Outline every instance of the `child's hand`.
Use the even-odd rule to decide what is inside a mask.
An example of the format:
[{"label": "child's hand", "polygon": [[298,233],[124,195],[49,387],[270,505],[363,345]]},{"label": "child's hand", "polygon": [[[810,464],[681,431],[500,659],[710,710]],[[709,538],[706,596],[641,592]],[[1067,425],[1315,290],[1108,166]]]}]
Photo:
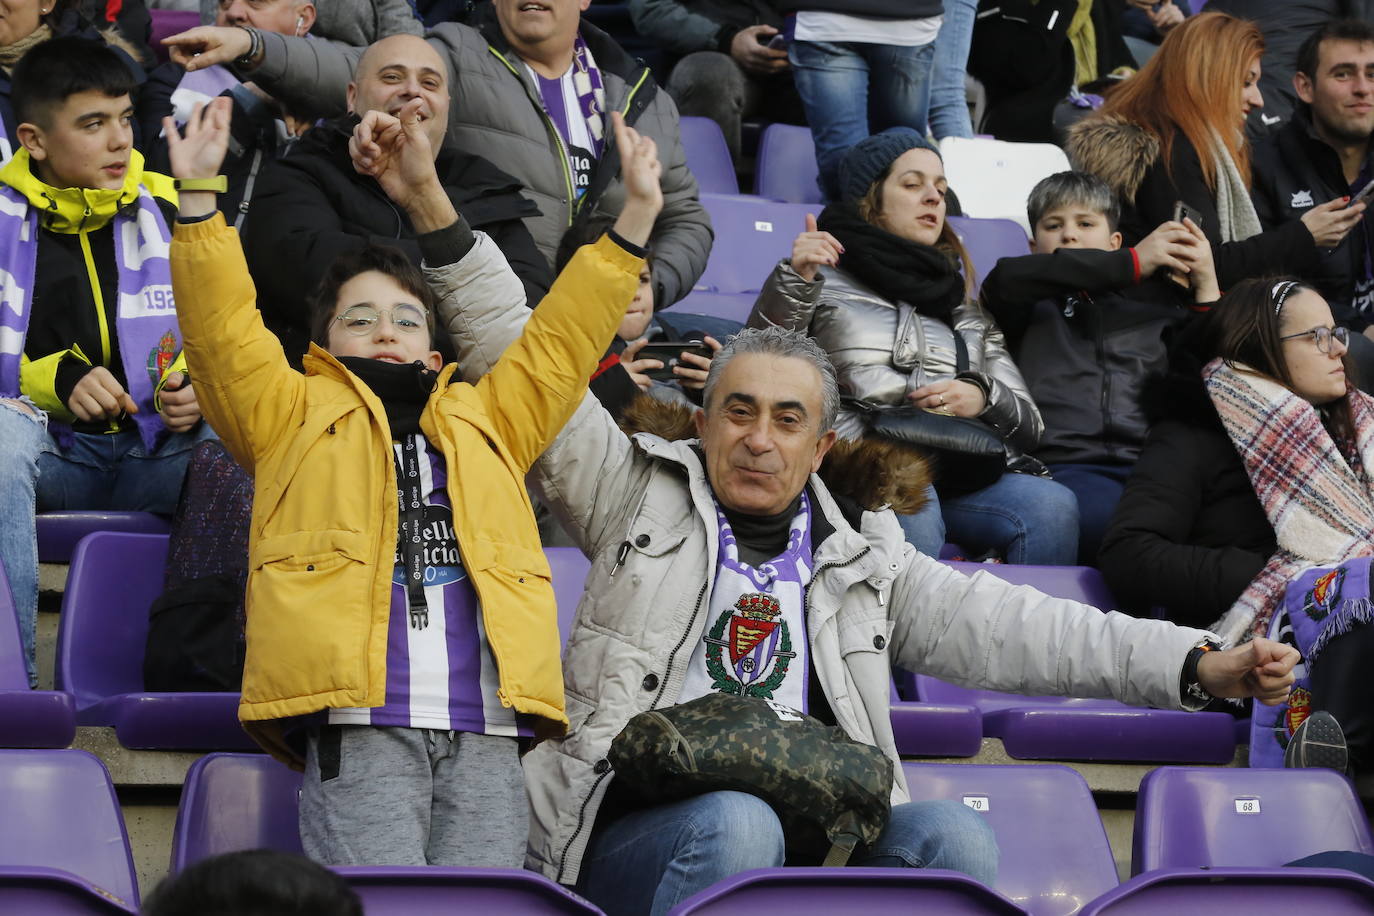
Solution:
[{"label": "child's hand", "polygon": [[1217,280],[1211,244],[1202,231],[1190,218],[1186,218],[1183,224],[1190,234],[1192,241],[1185,245],[1185,251],[1180,257],[1188,267],[1188,278],[1196,303],[1204,303],[1215,302],[1221,295]]},{"label": "child's hand", "polygon": [[648,337],[642,337],[627,344],[621,355],[621,363],[637,386],[643,391],[647,391],[654,381],[645,373],[651,369],[663,369],[663,364],[660,360],[651,358],[637,359],[637,355],[648,342]]},{"label": "child's hand", "polygon": [[1188,267],[1182,258],[1188,253],[1192,235],[1184,225],[1175,221],[1167,221],[1159,226],[1134,247],[1139,264],[1139,271],[1142,279],[1149,277],[1164,267],[1180,276],[1188,274]]},{"label": "child's hand", "polygon": [[67,402],[68,409],[82,422],[95,422],[138,413],[137,404],[108,369],[102,366],[94,366],[76,384]]},{"label": "child's hand", "polygon": [[621,177],[626,193],[626,200],[614,229],[621,237],[635,245],[644,245],[648,242],[655,221],[663,205],[661,182],[662,168],[658,158],[656,145],[652,138],[642,135],[627,125],[619,112],[611,112],[611,118],[621,162]]},{"label": "child's hand", "polygon": [[[219,175],[227,149],[232,113],[232,103],[229,97],[219,96],[206,105],[197,104],[186,124],[184,136],[178,130],[172,117],[164,117],[163,123],[172,175],[178,179],[209,179]],[[181,191],[178,195],[178,210],[182,216],[200,216],[214,212],[216,197],[213,191]]]},{"label": "child's hand", "polygon": [[713,356],[723,347],[715,338],[707,335],[701,340],[712,350],[712,356],[703,356],[686,351],[679,354],[679,364],[673,368],[673,372],[678,378],[684,388],[698,390],[704,389]]},{"label": "child's hand", "polygon": [[159,394],[159,414],[162,418],[164,425],[172,433],[188,432],[202,417],[189,376],[179,371],[168,374]]},{"label": "child's hand", "polygon": [[794,240],[790,262],[791,266],[796,273],[809,283],[814,281],[820,266],[837,266],[840,256],[845,252],[842,245],[831,233],[819,231],[815,215],[808,213],[805,218],[805,230]]}]

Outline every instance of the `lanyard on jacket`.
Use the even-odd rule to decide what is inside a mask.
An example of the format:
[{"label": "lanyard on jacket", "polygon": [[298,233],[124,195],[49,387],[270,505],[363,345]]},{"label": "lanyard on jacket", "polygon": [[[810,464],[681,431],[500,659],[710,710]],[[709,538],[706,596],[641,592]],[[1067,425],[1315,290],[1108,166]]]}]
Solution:
[{"label": "lanyard on jacket", "polygon": [[417,444],[417,435],[410,434],[401,439],[401,454],[398,458],[393,451],[396,468],[398,507],[398,537],[407,593],[409,625],[413,629],[425,629],[428,625],[428,607],[425,594],[422,531],[424,516],[424,494],[422,490],[419,464],[421,457]]}]

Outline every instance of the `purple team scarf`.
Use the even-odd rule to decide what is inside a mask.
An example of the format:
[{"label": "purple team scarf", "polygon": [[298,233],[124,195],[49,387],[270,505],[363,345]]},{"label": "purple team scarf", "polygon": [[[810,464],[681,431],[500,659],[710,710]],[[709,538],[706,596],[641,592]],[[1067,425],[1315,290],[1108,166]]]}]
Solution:
[{"label": "purple team scarf", "polygon": [[[118,271],[116,327],[128,391],[140,408],[134,419],[146,447],[151,451],[165,428],[154,404],[155,387],[182,349],[172,290],[169,259],[170,231],[150,191],[140,186],[136,204],[122,208],[114,219],[114,244]],[[17,397],[20,393],[20,368],[34,285],[38,242],[38,213],[17,189],[0,185],[0,397]],[[62,425],[50,423],[55,432],[62,433]]]},{"label": "purple team scarf", "polygon": [[579,103],[580,110],[594,144],[593,155],[599,159],[604,148],[605,114],[605,96],[603,82],[598,68],[581,34],[574,37],[573,84]]},{"label": "purple team scarf", "polygon": [[1371,557],[1358,557],[1335,566],[1307,568],[1288,584],[1279,612],[1274,615],[1270,625],[1269,638],[1295,646],[1302,654],[1302,664],[1296,671],[1296,681],[1286,704],[1271,707],[1255,702],[1253,706],[1250,747],[1250,766],[1282,768],[1284,752],[1295,728],[1313,711],[1310,687],[1310,672],[1328,643],[1353,629],[1374,622],[1374,607],[1371,603],[1370,580]]}]

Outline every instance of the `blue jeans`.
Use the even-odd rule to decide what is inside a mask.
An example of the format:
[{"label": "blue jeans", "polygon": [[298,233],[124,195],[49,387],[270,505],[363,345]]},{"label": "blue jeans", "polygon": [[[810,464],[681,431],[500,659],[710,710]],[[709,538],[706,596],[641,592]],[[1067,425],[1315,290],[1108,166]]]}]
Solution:
[{"label": "blue jeans", "polygon": [[948,137],[972,138],[974,134],[967,104],[966,85],[966,70],[978,5],[977,0],[945,0],[943,21],[936,39],[931,81],[929,108],[929,132],[938,140]]},{"label": "blue jeans", "polygon": [[1132,465],[1054,464],[1049,466],[1055,480],[1072,491],[1077,499],[1079,522],[1079,564],[1091,566],[1095,565],[1100,544],[1122,495],[1126,481],[1132,470]]},{"label": "blue jeans", "polygon": [[864,138],[892,127],[909,127],[924,133],[930,99],[930,78],[936,42],[914,47],[862,43],[793,41],[789,47],[789,59],[815,143],[821,188],[827,200],[838,199],[838,165],[849,148]]},{"label": "blue jeans", "polygon": [[0,557],[13,593],[31,684],[36,684],[34,661],[38,563],[34,515],[39,511],[70,509],[145,511],[171,515],[177,504],[193,446],[201,440],[215,436],[203,422],[190,432],[169,436],[151,456],[135,430],[109,435],[72,434],[72,443],[64,450],[46,430],[46,417],[24,414],[10,402],[0,402],[0,519]]},{"label": "blue jeans", "polygon": [[1007,563],[1037,565],[1071,565],[1077,562],[1078,524],[1077,500],[1072,491],[1052,480],[1026,474],[1006,473],[996,483],[977,491],[957,496],[936,497],[931,491],[932,501],[915,515],[898,517],[909,541],[930,556],[938,556],[938,546],[932,554],[926,547],[942,525],[948,540],[958,544],[975,554],[997,552]]},{"label": "blue jeans", "polygon": [[[727,877],[750,869],[782,866],[786,858],[782,827],[768,804],[749,794],[719,790],[682,801],[635,811],[596,829],[585,855],[576,890],[612,916],[662,915],[686,898]],[[996,879],[998,854],[995,837],[983,817],[954,800],[904,803],[893,808],[888,825],[871,848],[858,850],[851,859],[852,865],[876,867],[934,867],[964,872],[990,887]]]}]

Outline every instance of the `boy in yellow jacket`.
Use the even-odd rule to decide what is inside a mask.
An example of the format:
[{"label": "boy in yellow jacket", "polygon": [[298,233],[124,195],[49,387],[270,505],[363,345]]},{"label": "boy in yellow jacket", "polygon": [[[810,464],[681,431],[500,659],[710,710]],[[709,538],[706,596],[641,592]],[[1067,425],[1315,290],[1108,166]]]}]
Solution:
[{"label": "boy in yellow jacket", "polygon": [[[228,116],[219,99],[188,124],[184,139],[168,127],[170,158],[183,189],[171,258],[189,359],[205,413],[256,482],[247,601],[247,652],[240,719],[270,752],[304,767],[300,832],[307,853],[328,864],[427,864],[520,867],[525,852],[527,806],[515,738],[521,726],[554,733],[566,726],[554,599],[523,476],[575,409],[637,283],[645,243],[661,205],[656,148],[613,117],[630,199],[612,232],[576,257],[492,371],[475,385],[458,382],[431,347],[435,296],[522,296],[520,285],[489,240],[469,229],[439,185],[416,101],[394,115],[371,111],[357,128],[351,146],[358,171],[374,176],[416,227],[425,262],[423,277],[398,254],[374,247],[336,263],[317,292],[315,334],[303,375],[289,368],[279,343],[262,325],[237,237],[216,212],[211,185],[224,155]],[[285,728],[308,721],[304,761],[285,739]]]}]

